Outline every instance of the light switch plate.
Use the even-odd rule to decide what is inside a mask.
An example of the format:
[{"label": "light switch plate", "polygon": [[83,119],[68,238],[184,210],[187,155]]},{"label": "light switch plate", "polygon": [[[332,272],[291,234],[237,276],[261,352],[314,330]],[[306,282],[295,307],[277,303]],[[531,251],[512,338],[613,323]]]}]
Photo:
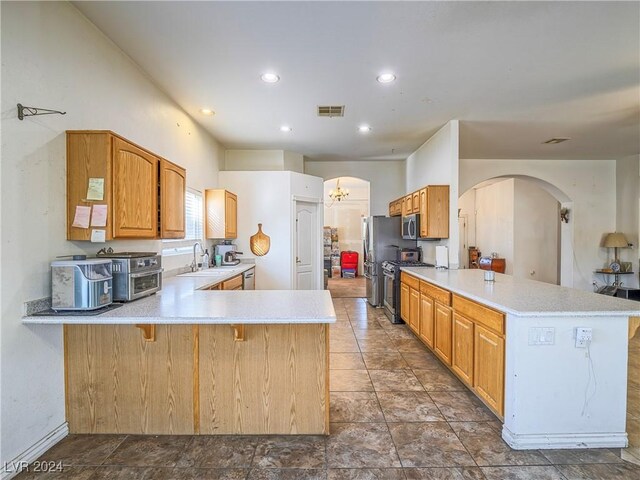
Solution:
[{"label": "light switch plate", "polygon": [[530,327],[529,330],[529,345],[555,345],[555,327]]}]

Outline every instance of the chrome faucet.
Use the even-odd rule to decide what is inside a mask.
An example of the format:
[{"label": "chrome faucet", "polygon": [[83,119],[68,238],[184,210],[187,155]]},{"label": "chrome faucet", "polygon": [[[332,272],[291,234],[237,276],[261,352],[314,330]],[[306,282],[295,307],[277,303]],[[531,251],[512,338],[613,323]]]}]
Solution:
[{"label": "chrome faucet", "polygon": [[196,259],[196,246],[200,247],[200,255],[202,256],[204,255],[204,251],[200,243],[196,242],[193,247],[193,260],[191,264],[191,271],[194,272],[199,270],[198,263]]}]

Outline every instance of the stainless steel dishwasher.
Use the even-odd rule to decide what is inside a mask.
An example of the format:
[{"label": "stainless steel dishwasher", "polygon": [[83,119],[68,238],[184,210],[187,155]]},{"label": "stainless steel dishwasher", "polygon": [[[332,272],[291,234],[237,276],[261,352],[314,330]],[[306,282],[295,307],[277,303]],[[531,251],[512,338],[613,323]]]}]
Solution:
[{"label": "stainless steel dishwasher", "polygon": [[243,290],[254,290],[255,288],[255,267],[253,267],[243,273]]}]

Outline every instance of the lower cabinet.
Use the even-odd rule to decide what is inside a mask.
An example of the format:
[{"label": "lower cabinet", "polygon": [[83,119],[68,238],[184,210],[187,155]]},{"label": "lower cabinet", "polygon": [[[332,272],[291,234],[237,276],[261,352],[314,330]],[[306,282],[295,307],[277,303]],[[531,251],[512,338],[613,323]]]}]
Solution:
[{"label": "lower cabinet", "polygon": [[434,346],[434,300],[427,295],[421,293],[420,298],[420,320],[419,337],[425,344],[431,348]]},{"label": "lower cabinet", "polygon": [[504,384],[504,359],[505,353],[504,349],[505,345],[504,338],[477,324],[475,325],[474,346],[474,387],[477,394],[491,407],[498,413],[503,414]]},{"label": "lower cabinet", "polygon": [[450,307],[443,305],[438,302],[435,302],[435,312],[434,316],[435,338],[434,351],[447,365],[451,365],[452,341],[452,311]]},{"label": "lower cabinet", "polygon": [[408,324],[410,325],[410,288],[406,283],[401,283],[400,296],[400,305],[401,309],[400,314],[401,318]]},{"label": "lower cabinet", "polygon": [[413,333],[419,334],[420,322],[420,292],[414,288],[410,288],[409,313],[409,324],[410,328],[415,332]]},{"label": "lower cabinet", "polygon": [[462,316],[454,312],[453,315],[453,337],[452,368],[464,382],[471,386],[473,385],[474,367],[474,326],[473,322]]}]

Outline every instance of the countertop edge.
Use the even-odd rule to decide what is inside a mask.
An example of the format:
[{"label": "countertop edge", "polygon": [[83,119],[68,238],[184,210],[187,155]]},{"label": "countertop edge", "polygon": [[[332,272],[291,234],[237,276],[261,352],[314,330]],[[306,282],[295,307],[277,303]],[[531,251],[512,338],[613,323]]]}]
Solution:
[{"label": "countertop edge", "polygon": [[102,317],[98,316],[75,316],[69,317],[59,316],[43,317],[45,316],[29,317],[22,317],[22,323],[27,324],[38,324],[59,325],[64,324],[87,325],[93,324],[108,325],[124,325],[145,324],[168,325],[237,325],[241,324],[246,325],[255,324],[269,325],[296,324],[329,324],[336,323],[336,317],[327,317],[308,319],[266,318],[254,318],[250,319],[242,318],[189,318],[127,317]]}]

